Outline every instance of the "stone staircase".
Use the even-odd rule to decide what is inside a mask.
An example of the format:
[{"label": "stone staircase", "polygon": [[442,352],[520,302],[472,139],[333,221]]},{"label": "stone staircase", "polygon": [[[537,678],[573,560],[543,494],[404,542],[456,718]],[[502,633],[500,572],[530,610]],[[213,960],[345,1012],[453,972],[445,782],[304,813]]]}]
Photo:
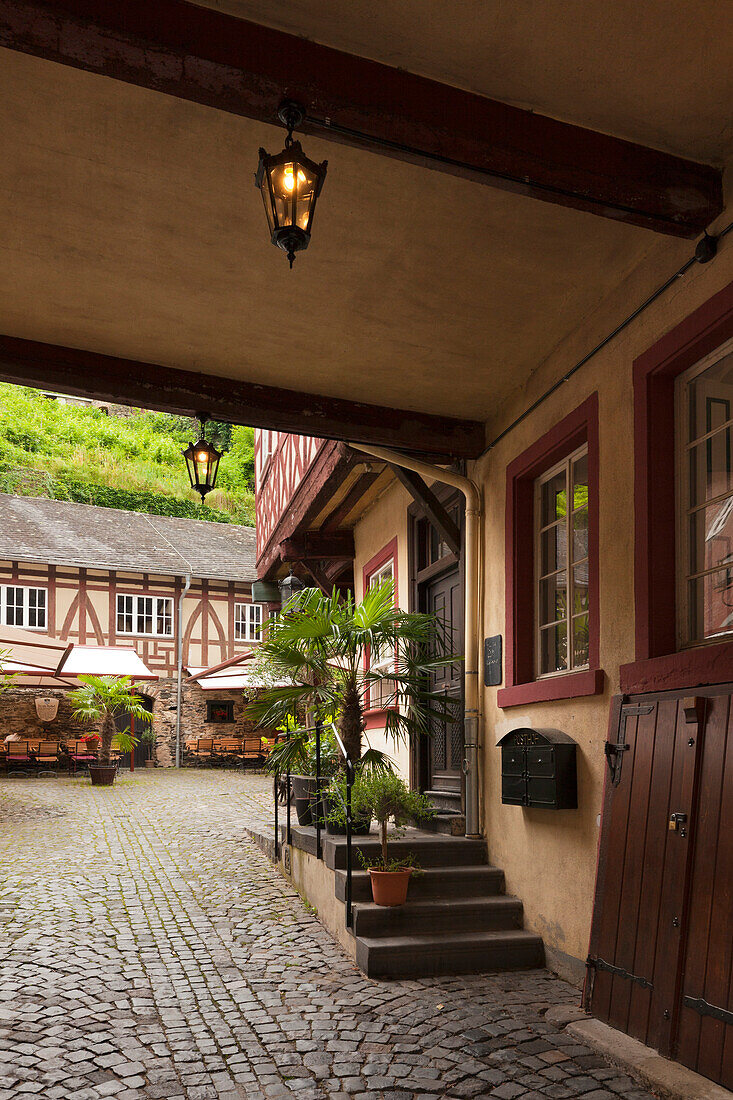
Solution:
[{"label": "stone staircase", "polygon": [[[390,841],[390,851],[396,859],[412,853],[423,871],[411,879],[407,904],[397,908],[379,907],[372,902],[368,872],[361,869],[355,852],[352,857],[352,893],[357,965],[370,977],[408,978],[538,967],[545,963],[542,938],[523,929],[523,913],[521,900],[504,894],[504,872],[488,864],[486,842],[457,836],[435,834],[416,829],[407,831],[402,839]],[[346,847],[344,838],[327,837],[324,841],[325,864],[334,868],[336,898],[346,901]],[[354,839],[354,845],[370,856],[378,856],[379,846],[376,837]]]}]

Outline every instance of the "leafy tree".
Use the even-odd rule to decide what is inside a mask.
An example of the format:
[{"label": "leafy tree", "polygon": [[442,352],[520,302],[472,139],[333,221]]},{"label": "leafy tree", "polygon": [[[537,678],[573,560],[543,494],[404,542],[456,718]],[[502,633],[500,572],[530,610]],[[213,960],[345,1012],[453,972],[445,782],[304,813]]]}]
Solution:
[{"label": "leafy tree", "polygon": [[[152,721],[152,714],[144,706],[140,697],[136,692],[137,687],[129,677],[97,676],[78,676],[83,685],[70,693],[73,714],[79,721],[98,724],[101,741],[99,755],[99,765],[109,765],[113,741],[117,733],[114,719],[127,712],[137,721],[148,723]],[[130,743],[133,747],[136,740],[130,736]]]},{"label": "leafy tree", "polygon": [[[270,620],[256,659],[259,673],[267,684],[247,705],[248,716],[263,725],[281,729],[300,722],[307,711],[313,720],[328,722],[334,714],[341,738],[351,762],[375,763],[369,753],[362,755],[365,704],[370,690],[379,687],[381,704],[385,709],[385,731],[397,741],[429,735],[432,721],[446,722],[450,715],[450,701],[443,694],[428,691],[429,673],[457,660],[446,652],[443,624],[433,615],[405,612],[395,607],[393,581],[388,581],[367,591],[360,603],[335,591],[329,596],[313,588],[296,593],[280,614]],[[368,654],[395,653],[394,669],[378,670],[369,663]]]}]

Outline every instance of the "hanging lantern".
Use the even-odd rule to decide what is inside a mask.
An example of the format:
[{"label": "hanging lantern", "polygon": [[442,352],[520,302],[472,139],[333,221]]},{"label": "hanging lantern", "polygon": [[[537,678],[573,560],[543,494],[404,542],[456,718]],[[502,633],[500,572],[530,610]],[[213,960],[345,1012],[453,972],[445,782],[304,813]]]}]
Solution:
[{"label": "hanging lantern", "polygon": [[304,118],[303,108],[290,101],[281,104],[278,116],[288,129],[284,151],[272,156],[260,147],[258,168],[255,177],[255,182],[262,195],[268,222],[272,243],[287,253],[291,269],[297,252],[307,248],[310,240],[315,208],[327,172],[327,160],[318,165],[304,155],[300,142],[293,140],[292,131]]},{"label": "hanging lantern", "polygon": [[219,462],[222,455],[205,437],[205,423],[207,419],[206,414],[198,414],[201,425],[201,435],[197,443],[190,443],[186,450],[182,452],[185,459],[191,485],[201,496],[202,504],[207,493],[215,487]]}]

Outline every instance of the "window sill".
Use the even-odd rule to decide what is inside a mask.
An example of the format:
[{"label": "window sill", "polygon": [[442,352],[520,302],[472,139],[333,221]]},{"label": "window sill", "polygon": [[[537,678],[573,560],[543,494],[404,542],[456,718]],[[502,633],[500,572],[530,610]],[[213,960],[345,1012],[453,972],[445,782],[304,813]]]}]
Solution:
[{"label": "window sill", "polygon": [[625,694],[633,694],[650,691],[675,690],[729,682],[733,681],[733,641],[701,646],[670,654],[630,663],[620,667],[620,689]]},{"label": "window sill", "polygon": [[602,669],[592,669],[548,678],[527,683],[509,686],[499,690],[497,694],[497,706],[504,708],[538,702],[569,699],[602,694],[605,686],[605,675]]},{"label": "window sill", "polygon": [[384,727],[388,713],[396,710],[396,707],[386,707],[382,708],[372,708],[365,711],[363,716],[364,718],[365,727],[367,730],[380,728]]}]

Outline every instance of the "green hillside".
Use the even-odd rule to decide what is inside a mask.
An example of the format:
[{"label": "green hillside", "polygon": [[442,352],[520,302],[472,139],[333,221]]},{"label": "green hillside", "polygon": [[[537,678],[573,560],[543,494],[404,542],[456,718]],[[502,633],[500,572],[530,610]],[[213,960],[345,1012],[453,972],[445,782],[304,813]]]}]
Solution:
[{"label": "green hillside", "polygon": [[189,484],[182,449],[199,435],[198,422],[151,411],[119,410],[123,415],[108,415],[99,409],[63,404],[43,396],[39,391],[0,383],[0,491],[30,496],[41,496],[143,512],[252,525],[255,521],[253,486],[254,470],[253,429],[214,423],[207,424],[207,437],[225,452],[220,463],[216,489],[207,496],[205,507]]}]

